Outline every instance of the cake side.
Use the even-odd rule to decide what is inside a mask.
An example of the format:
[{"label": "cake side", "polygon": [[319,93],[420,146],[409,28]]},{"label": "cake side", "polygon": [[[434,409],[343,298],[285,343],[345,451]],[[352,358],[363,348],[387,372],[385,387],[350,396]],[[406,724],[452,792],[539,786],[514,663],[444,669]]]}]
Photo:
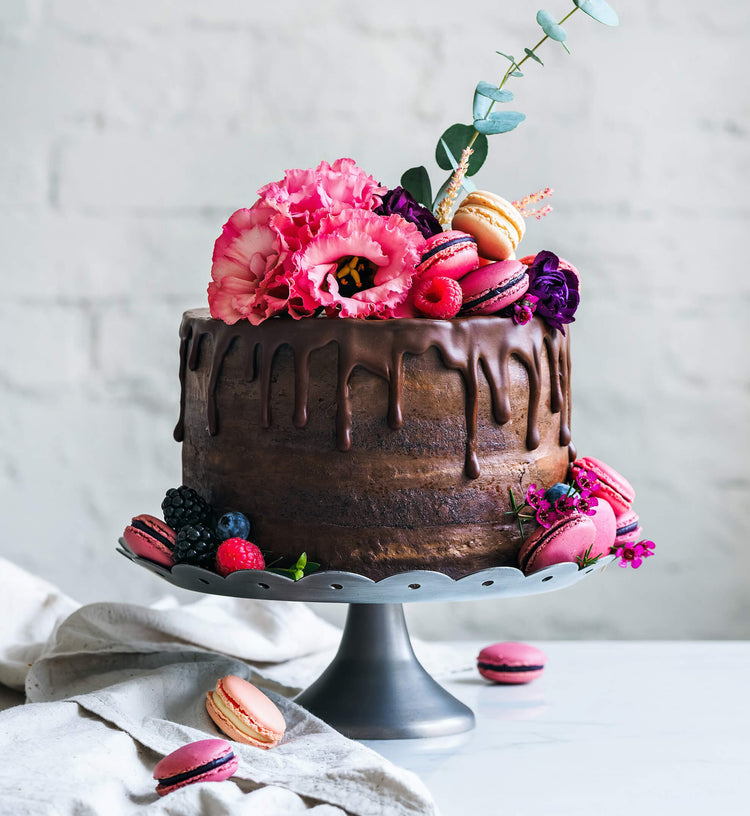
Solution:
[{"label": "cake side", "polygon": [[536,318],[523,327],[497,316],[460,318],[451,321],[274,320],[254,327],[245,321],[231,326],[210,318],[205,309],[186,312],[181,327],[181,415],[174,435],[183,443],[183,481],[200,492],[219,512],[239,508],[252,519],[256,543],[277,555],[293,556],[304,550],[325,568],[349,570],[376,578],[411,569],[436,569],[456,577],[490,566],[516,565],[521,539],[509,508],[508,488],[522,496],[530,483],[552,484],[564,478],[569,464],[570,422],[570,359],[568,338]]}]

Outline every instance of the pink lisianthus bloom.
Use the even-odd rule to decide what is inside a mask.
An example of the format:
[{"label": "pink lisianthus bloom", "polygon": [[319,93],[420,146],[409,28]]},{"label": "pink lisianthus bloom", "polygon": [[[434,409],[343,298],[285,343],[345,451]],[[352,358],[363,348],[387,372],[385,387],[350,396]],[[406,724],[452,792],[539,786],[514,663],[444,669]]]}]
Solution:
[{"label": "pink lisianthus bloom", "polygon": [[621,559],[618,566],[625,568],[629,565],[635,569],[639,568],[645,558],[654,555],[655,544],[651,541],[645,540],[631,545],[625,545],[618,547],[615,551],[615,556]]},{"label": "pink lisianthus bloom", "polygon": [[211,275],[212,279],[208,287],[208,299],[211,316],[232,325],[244,317],[255,325],[285,307],[288,288],[282,264],[287,253],[281,234],[268,223],[273,211],[257,202],[251,209],[244,208],[235,212],[224,226],[222,234],[215,242]]},{"label": "pink lisianthus bloom", "polygon": [[287,170],[283,179],[263,186],[258,192],[262,202],[277,211],[280,217],[274,217],[273,224],[282,234],[288,247],[292,250],[297,250],[305,246],[317,233],[323,218],[352,208],[371,210],[381,205],[381,196],[388,191],[376,182],[374,178],[366,173],[350,158],[339,158],[332,165],[324,161],[316,168]]},{"label": "pink lisianthus bloom", "polygon": [[[390,317],[393,311],[407,296],[425,240],[416,225],[396,215],[380,216],[369,210],[349,209],[324,218],[315,237],[293,257],[294,267],[290,288],[290,303],[301,303],[302,314],[314,312],[322,307],[331,316],[337,314],[342,317]],[[291,308],[291,316],[300,316]]]}]

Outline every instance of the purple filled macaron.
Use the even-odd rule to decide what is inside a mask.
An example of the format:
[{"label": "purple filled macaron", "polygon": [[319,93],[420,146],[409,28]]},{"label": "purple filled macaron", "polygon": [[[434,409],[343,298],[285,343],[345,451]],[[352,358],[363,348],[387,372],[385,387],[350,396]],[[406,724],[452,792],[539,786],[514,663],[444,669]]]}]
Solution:
[{"label": "purple filled macaron", "polygon": [[583,558],[587,553],[591,556],[596,555],[594,546],[597,536],[597,528],[590,516],[578,514],[573,514],[560,519],[547,528],[541,526],[525,540],[519,554],[519,566],[527,575],[552,565],[564,562],[576,562],[576,558]]},{"label": "purple filled macaron", "polygon": [[153,776],[157,781],[156,791],[161,796],[190,784],[200,782],[219,782],[228,779],[237,771],[238,761],[229,742],[222,739],[205,739],[183,746],[162,759],[154,769]]},{"label": "purple filled macaron", "polygon": [[424,280],[435,277],[448,277],[457,280],[478,267],[479,261],[477,249],[477,243],[474,237],[466,233],[456,230],[449,230],[432,236],[425,244],[420,263],[416,266],[417,276]]},{"label": "purple filled macaron", "polygon": [[537,648],[529,645],[517,642],[501,642],[486,647],[481,650],[477,659],[477,667],[481,676],[493,682],[503,684],[522,684],[530,682],[541,675],[547,660],[545,654]]},{"label": "purple filled macaron", "polygon": [[518,260],[507,260],[482,266],[464,276],[460,281],[463,294],[462,313],[469,315],[487,315],[492,314],[510,305],[520,298],[528,290],[529,282],[527,267]]},{"label": "purple filled macaron", "polygon": [[124,529],[123,538],[128,546],[135,555],[148,559],[167,567],[172,567],[174,563],[173,551],[176,538],[176,533],[166,523],[155,517],[145,514],[133,518],[131,524]]}]

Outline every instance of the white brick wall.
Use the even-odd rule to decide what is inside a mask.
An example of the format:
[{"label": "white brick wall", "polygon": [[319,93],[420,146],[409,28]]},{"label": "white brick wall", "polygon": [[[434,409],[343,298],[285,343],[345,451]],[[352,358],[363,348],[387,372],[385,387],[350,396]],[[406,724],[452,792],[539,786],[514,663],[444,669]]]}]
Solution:
[{"label": "white brick wall", "polygon": [[[157,511],[164,489],[179,482],[179,447],[170,437],[177,413],[177,330],[182,309],[204,303],[213,241],[231,210],[252,202],[254,189],[289,168],[349,154],[387,184],[396,184],[403,168],[423,162],[434,171],[433,144],[446,125],[468,119],[473,85],[504,69],[495,49],[519,51],[536,40],[535,7],[520,0],[459,6],[446,0],[381,0],[377,3],[280,1],[265,8],[241,0],[97,2],[90,0],[4,0],[0,5],[0,249],[2,338],[0,432],[1,554],[45,576],[79,599],[147,601],[168,588],[115,555],[113,545],[132,514]],[[750,44],[750,6],[733,1],[663,0],[637,4],[617,0],[622,27],[609,30],[578,14],[567,24],[573,56],[551,47],[515,86],[517,105],[529,118],[513,133],[493,138],[489,161],[476,181],[513,199],[547,185],[555,187],[554,215],[529,227],[525,251],[549,247],[574,261],[584,273],[584,303],[574,330],[575,438],[579,450],[608,460],[632,479],[645,532],[657,541],[659,555],[637,574],[617,570],[568,592],[518,600],[409,606],[415,633],[483,637],[747,637],[750,633],[750,550],[747,545],[750,370],[746,355],[750,278],[745,271],[750,124],[746,53]],[[546,7],[564,14],[569,0],[555,0]]]}]

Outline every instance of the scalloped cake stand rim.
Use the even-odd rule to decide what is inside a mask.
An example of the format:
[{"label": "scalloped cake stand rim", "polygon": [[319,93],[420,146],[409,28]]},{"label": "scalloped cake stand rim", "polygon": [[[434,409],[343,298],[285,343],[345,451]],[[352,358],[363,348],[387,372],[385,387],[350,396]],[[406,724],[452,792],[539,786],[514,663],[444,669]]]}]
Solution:
[{"label": "scalloped cake stand rim", "polygon": [[471,600],[494,597],[512,597],[545,593],[574,585],[589,575],[602,572],[616,557],[608,556],[583,569],[571,561],[557,564],[527,575],[515,567],[492,567],[455,579],[438,571],[416,570],[396,574],[376,581],[355,573],[332,570],[315,572],[296,581],[289,577],[261,570],[243,570],[224,577],[205,569],[183,563],[170,569],[134,554],[121,537],[117,551],[136,564],[156,574],[173,585],[198,592],[244,598],[314,602],[353,603],[406,603],[418,601]]}]

